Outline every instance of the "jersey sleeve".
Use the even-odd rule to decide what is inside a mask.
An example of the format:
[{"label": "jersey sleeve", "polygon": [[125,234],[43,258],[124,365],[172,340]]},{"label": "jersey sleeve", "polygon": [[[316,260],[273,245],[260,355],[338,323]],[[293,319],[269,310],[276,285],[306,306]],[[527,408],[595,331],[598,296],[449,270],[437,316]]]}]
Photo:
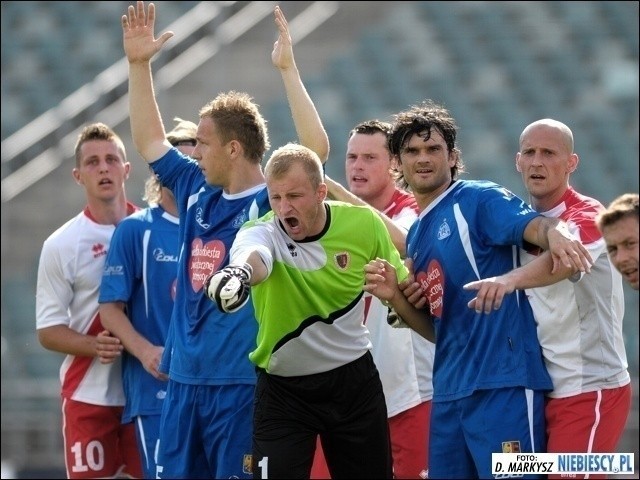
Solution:
[{"label": "jersey sleeve", "polygon": [[485,240],[486,244],[499,246],[512,245],[523,246],[525,229],[529,222],[541,214],[532,209],[526,202],[507,189],[496,184],[487,183],[486,187],[477,190],[477,195],[471,197],[468,201],[473,202],[472,208],[476,209],[475,225],[481,228],[481,234]]},{"label": "jersey sleeve", "polygon": [[408,232],[409,229],[418,217],[417,212],[412,208],[406,207],[393,217],[392,220],[398,227]]},{"label": "jersey sleeve", "polygon": [[142,264],[140,257],[141,240],[137,227],[141,224],[138,220],[131,218],[125,218],[115,229],[106,259],[100,287],[99,303],[118,302],[125,302],[129,301],[133,292],[134,286],[140,277],[141,273],[137,267]]},{"label": "jersey sleeve", "polygon": [[158,177],[162,185],[170,189],[174,195],[179,211],[179,217],[185,215],[191,198],[194,193],[193,189],[199,185],[204,183],[204,178],[200,169],[196,161],[183,155],[177,149],[172,148],[162,157],[149,165]]},{"label": "jersey sleeve", "polygon": [[272,273],[274,258],[273,254],[275,246],[273,241],[274,235],[273,229],[275,228],[273,223],[260,220],[247,222],[241,229],[234,240],[230,253],[230,264],[240,263],[253,252],[257,252],[267,269],[267,277]]},{"label": "jersey sleeve", "polygon": [[398,281],[402,281],[406,279],[409,273],[397,250],[383,221],[377,214],[373,214],[372,217],[374,225],[375,238],[378,239],[376,257],[386,259],[395,267]]},{"label": "jersey sleeve", "polygon": [[66,266],[63,261],[60,251],[55,242],[45,241],[42,248],[39,262],[37,278],[36,309],[36,330],[57,325],[70,325],[68,310],[74,295],[71,275],[65,272]]}]

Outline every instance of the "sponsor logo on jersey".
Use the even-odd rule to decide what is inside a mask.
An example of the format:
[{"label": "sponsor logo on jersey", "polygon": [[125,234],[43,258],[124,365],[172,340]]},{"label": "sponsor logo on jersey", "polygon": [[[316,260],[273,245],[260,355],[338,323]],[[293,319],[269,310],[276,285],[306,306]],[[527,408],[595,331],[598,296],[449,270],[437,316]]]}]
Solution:
[{"label": "sponsor logo on jersey", "polygon": [[107,276],[116,275],[123,275],[124,273],[124,269],[122,265],[112,265],[110,266],[106,265],[103,271],[103,275]]},{"label": "sponsor logo on jersey", "polygon": [[93,245],[91,249],[93,253],[94,258],[96,258],[107,255],[107,251],[105,247],[102,243],[98,243]]},{"label": "sponsor logo on jersey", "polygon": [[158,247],[158,248],[154,249],[153,254],[154,259],[159,262],[176,262],[178,261],[178,257],[174,255],[166,254],[162,248]]},{"label": "sponsor logo on jersey", "polygon": [[219,269],[226,255],[226,249],[224,243],[219,240],[213,240],[203,243],[202,239],[198,238],[192,241],[189,265],[189,269],[193,291],[197,292],[201,290],[206,279],[209,275]]},{"label": "sponsor logo on jersey", "polygon": [[196,221],[202,228],[206,230],[206,229],[210,228],[210,224],[204,221],[204,213],[202,207],[198,207],[196,210],[196,218],[195,216]]},{"label": "sponsor logo on jersey", "polygon": [[432,315],[438,318],[442,318],[443,308],[444,284],[444,273],[440,263],[436,260],[432,260],[429,264],[426,272],[422,271],[417,273],[416,278],[419,283],[424,296],[427,300],[430,307],[430,311]]}]

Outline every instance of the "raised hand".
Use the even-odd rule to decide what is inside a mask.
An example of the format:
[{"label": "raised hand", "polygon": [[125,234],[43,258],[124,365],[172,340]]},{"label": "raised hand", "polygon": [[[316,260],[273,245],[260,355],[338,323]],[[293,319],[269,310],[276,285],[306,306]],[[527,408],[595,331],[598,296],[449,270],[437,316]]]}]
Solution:
[{"label": "raised hand", "polygon": [[132,5],[128,6],[127,15],[122,16],[123,39],[124,49],[129,63],[138,63],[149,62],[154,55],[161,49],[166,41],[174,35],[172,31],[164,32],[157,40],[154,36],[155,18],[155,6],[152,2],[148,6],[148,11],[145,13],[145,6],[143,1],[137,1],[137,8]]},{"label": "raised hand", "polygon": [[220,310],[224,312],[231,313],[236,311],[243,307],[249,298],[250,288],[250,281],[252,273],[252,266],[245,264],[242,266],[227,266],[209,276],[205,281],[203,290],[205,295],[211,300],[215,302]]},{"label": "raised hand", "polygon": [[279,32],[278,39],[275,41],[272,53],[272,62],[274,66],[281,70],[284,70],[295,66],[292,44],[292,41],[285,16],[279,6],[276,6],[274,10],[275,18],[275,22]]}]

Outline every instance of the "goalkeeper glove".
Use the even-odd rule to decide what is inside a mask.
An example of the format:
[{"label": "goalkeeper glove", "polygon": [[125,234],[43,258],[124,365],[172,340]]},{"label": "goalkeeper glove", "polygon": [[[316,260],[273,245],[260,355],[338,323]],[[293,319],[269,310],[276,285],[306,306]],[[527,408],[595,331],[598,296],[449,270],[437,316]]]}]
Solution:
[{"label": "goalkeeper glove", "polygon": [[397,313],[392,307],[389,307],[387,318],[387,322],[391,327],[396,328],[410,328]]},{"label": "goalkeeper glove", "polygon": [[245,305],[249,297],[250,291],[250,280],[252,273],[252,267],[246,263],[243,266],[229,265],[216,272],[212,273],[205,281],[204,286],[204,293],[211,301],[215,302],[220,310],[227,313],[231,313],[237,311]]}]

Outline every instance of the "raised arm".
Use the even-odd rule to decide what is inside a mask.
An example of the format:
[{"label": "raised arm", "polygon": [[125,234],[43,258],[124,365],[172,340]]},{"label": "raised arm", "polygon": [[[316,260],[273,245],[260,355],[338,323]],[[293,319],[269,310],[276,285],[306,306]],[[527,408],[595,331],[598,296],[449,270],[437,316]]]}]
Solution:
[{"label": "raised arm", "polygon": [[323,163],[327,160],[329,153],[329,140],[319,115],[313,102],[308,94],[300,76],[294,57],[291,38],[286,19],[279,6],[276,6],[274,11],[275,17],[275,22],[279,32],[278,38],[274,44],[272,59],[273,65],[279,69],[282,77],[292,116],[300,144],[304,145],[315,152]]},{"label": "raised arm", "polygon": [[132,4],[128,8],[127,15],[122,15],[123,41],[124,49],[129,65],[129,108],[132,138],[137,150],[146,162],[152,162],[163,156],[171,146],[165,138],[165,132],[159,109],[155,97],[152,77],[151,60],[154,55],[159,52],[167,40],[173,36],[173,32],[165,32],[158,38],[154,38],[155,14],[155,4],[149,3],[147,12],[143,1],[138,1],[135,8]]}]

